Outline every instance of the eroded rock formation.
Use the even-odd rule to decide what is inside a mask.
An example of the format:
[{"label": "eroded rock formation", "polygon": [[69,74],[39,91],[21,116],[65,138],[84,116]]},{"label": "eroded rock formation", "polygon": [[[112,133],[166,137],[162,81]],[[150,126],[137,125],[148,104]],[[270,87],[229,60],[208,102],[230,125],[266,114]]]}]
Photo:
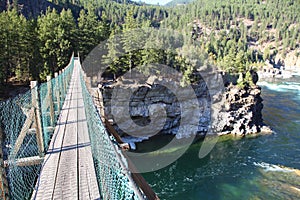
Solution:
[{"label": "eroded rock formation", "polygon": [[221,104],[222,105],[215,123],[214,122],[214,127],[219,135],[228,134],[232,134],[241,136],[254,133],[270,131],[263,123],[262,114],[263,104],[263,100],[261,97],[261,89],[259,86],[255,86],[247,88],[242,89],[237,86],[229,85],[226,90],[222,96]]}]

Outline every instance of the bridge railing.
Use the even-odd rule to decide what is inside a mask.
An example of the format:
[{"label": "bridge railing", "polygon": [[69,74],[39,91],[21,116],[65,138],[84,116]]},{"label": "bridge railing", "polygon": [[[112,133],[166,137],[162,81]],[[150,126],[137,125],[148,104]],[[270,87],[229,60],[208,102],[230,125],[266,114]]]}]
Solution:
[{"label": "bridge railing", "polygon": [[109,136],[105,127],[102,123],[100,114],[94,104],[93,97],[88,90],[83,76],[84,72],[82,70],[81,81],[83,91],[83,95],[90,139],[91,143],[92,152],[96,173],[99,186],[99,189],[103,199],[118,199],[131,200],[146,199],[132,179],[127,161],[118,147],[117,142],[113,136]]},{"label": "bridge railing", "polygon": [[91,78],[86,76],[85,72],[81,69],[81,82],[83,90],[83,95],[87,119],[88,127],[92,150],[92,153],[96,171],[99,186],[99,190],[104,200],[105,199],[118,199],[133,200],[137,199],[144,200],[159,200],[159,198],[142,176],[138,173],[131,173],[131,171],[137,171],[127,155],[123,153],[123,150],[127,150],[128,146],[122,140],[114,128],[110,124],[105,116],[103,108],[103,103],[100,99],[101,95],[97,87],[96,93],[92,88]]},{"label": "bridge railing", "polygon": [[31,89],[24,93],[0,103],[0,171],[0,199],[29,199],[33,190],[39,173],[41,168],[41,164],[44,158],[44,154],[48,147],[56,123],[61,109],[64,102],[74,66],[74,56],[72,56],[69,65],[63,70],[55,74],[55,78],[47,77],[47,82],[39,84],[35,81],[31,81]]}]

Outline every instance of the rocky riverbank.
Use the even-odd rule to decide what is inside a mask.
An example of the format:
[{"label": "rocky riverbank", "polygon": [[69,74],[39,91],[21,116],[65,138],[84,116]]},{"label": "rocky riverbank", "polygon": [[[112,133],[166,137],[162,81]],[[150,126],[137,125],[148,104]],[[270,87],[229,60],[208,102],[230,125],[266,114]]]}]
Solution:
[{"label": "rocky riverbank", "polygon": [[275,78],[284,79],[288,79],[292,77],[294,75],[299,75],[300,73],[300,66],[293,66],[275,65],[271,64],[268,62],[266,62],[265,66],[264,66],[257,72],[260,80],[265,79],[271,79]]},{"label": "rocky riverbank", "polygon": [[297,56],[300,52],[291,52],[287,54],[285,58],[279,55],[276,56],[274,60],[267,60],[264,65],[259,71],[258,69],[258,75],[260,79],[266,79],[277,78],[286,79],[290,78],[295,74],[299,75],[300,73],[300,56]]},{"label": "rocky riverbank", "polygon": [[[104,108],[106,116],[110,119],[114,119],[112,113],[112,109],[121,112],[122,108],[118,107],[125,104],[121,102],[116,102],[112,103],[113,90],[117,87],[126,90],[130,89],[134,92],[130,99],[128,107],[129,111],[131,117],[118,120],[118,123],[115,122],[114,126],[121,136],[127,136],[126,132],[119,127],[125,127],[132,132],[140,132],[141,136],[146,137],[152,135],[147,135],[147,130],[142,127],[147,126],[152,121],[159,126],[163,127],[159,134],[167,134],[176,135],[177,138],[183,138],[191,136],[191,134],[195,134],[203,136],[207,134],[220,134],[218,135],[231,134],[241,136],[263,132],[271,132],[271,130],[263,124],[262,113],[263,106],[260,87],[256,86],[241,89],[236,85],[230,84],[226,87],[224,92],[211,98],[210,92],[203,79],[191,85],[197,97],[199,108],[199,119],[195,120],[190,120],[190,123],[181,122],[182,118],[188,116],[195,116],[196,109],[191,101],[190,96],[186,95],[184,100],[180,102],[174,93],[164,86],[157,83],[160,78],[151,76],[152,84],[140,84],[136,81],[120,79],[116,82],[106,84],[102,89]],[[161,111],[165,109],[165,116],[163,116],[153,114]],[[220,99],[212,106],[212,98]],[[177,89],[182,92],[186,90],[179,86]],[[185,110],[183,112],[181,104],[185,104],[184,106]],[[118,101],[126,101],[126,99],[118,99]],[[211,115],[212,111],[216,115]],[[137,124],[139,128],[135,130]],[[210,128],[214,132],[209,132]],[[134,126],[131,121],[135,122]],[[189,130],[197,130],[192,132]]]}]

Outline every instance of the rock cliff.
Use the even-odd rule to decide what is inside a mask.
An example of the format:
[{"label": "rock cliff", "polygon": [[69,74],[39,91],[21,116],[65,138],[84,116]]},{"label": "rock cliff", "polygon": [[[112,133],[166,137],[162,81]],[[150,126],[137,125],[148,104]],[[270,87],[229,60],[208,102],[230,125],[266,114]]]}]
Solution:
[{"label": "rock cliff", "polygon": [[[154,79],[153,84],[139,84],[135,81],[121,80],[113,83],[107,84],[102,88],[103,99],[106,116],[110,119],[114,119],[112,113],[112,109],[116,110],[115,114],[122,115],[122,108],[117,106],[122,106],[125,104],[118,102],[112,103],[113,92],[117,87],[127,91],[129,89],[134,91],[130,99],[128,108],[131,117],[122,119],[113,125],[122,136],[127,134],[119,127],[126,127],[131,130],[135,128],[130,121],[132,120],[138,125],[142,127],[147,125],[154,120],[158,127],[163,127],[159,134],[169,134],[176,135],[177,138],[183,138],[195,134],[203,136],[208,133],[212,133],[221,135],[226,134],[230,134],[242,136],[263,131],[271,131],[263,125],[262,112],[263,105],[261,96],[261,89],[257,86],[242,89],[235,85],[230,84],[226,87],[224,92],[211,98],[207,85],[203,79],[191,85],[197,98],[199,109],[197,110],[191,101],[190,95],[186,94],[184,99],[181,103],[175,94],[166,87],[159,84],[155,84],[157,77],[151,77]],[[186,122],[181,121],[182,118],[188,116],[195,116],[199,110],[199,119]],[[146,130],[142,128],[135,130],[143,136],[147,136]],[[155,115],[153,113],[162,111],[160,110],[165,110],[165,116]],[[216,106],[212,106],[212,98],[218,98]],[[184,88],[178,86],[177,90],[184,91]],[[119,99],[116,101],[127,101],[124,99]],[[212,127],[213,132],[208,132]],[[189,130],[196,130],[194,133]],[[212,117],[212,112],[216,114]],[[184,106],[185,110],[181,110]]]}]

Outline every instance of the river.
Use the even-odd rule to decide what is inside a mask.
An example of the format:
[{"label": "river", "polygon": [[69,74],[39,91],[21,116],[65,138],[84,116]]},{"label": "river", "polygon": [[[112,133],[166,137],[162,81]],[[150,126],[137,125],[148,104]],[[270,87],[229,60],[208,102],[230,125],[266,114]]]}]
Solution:
[{"label": "river", "polygon": [[[192,145],[182,157],[172,164],[160,170],[154,172],[144,173],[143,175],[161,199],[173,200],[224,199],[254,199],[300,199],[300,171],[295,169],[300,169],[300,77],[295,77],[287,81],[279,81],[271,83],[267,82],[260,82],[262,89],[262,95],[264,102],[263,116],[265,123],[275,130],[273,134],[256,137],[237,139],[229,137],[221,137],[213,150],[203,159],[198,158],[199,150],[201,146],[201,142]],[[155,144],[155,140],[145,144],[150,146]]]}]

